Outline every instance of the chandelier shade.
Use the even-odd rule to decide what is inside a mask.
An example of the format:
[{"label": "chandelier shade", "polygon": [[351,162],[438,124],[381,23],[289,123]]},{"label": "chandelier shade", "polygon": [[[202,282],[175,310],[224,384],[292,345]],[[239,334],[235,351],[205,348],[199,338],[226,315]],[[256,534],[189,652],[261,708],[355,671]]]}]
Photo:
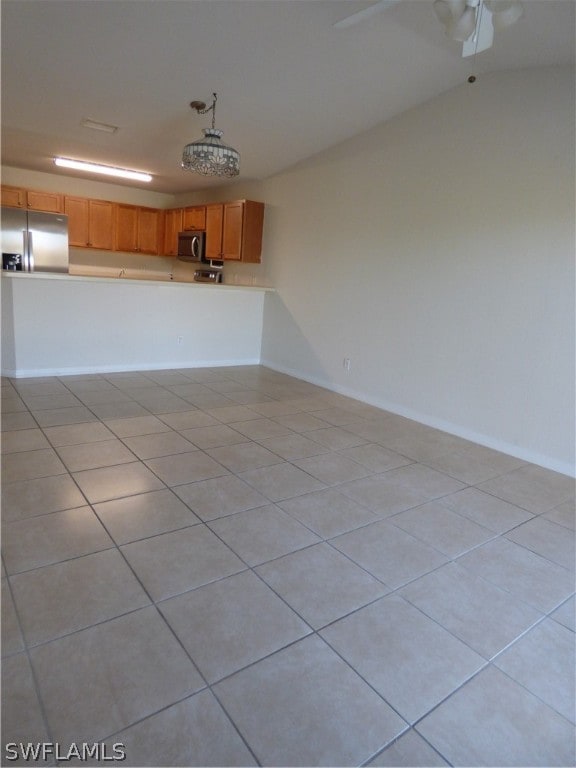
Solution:
[{"label": "chandelier shade", "polygon": [[240,157],[239,152],[222,141],[223,132],[215,128],[215,109],[217,94],[213,93],[213,104],[208,109],[203,102],[193,101],[190,106],[200,114],[212,113],[212,127],[203,129],[204,137],[190,143],[184,147],[181,164],[181,168],[207,176],[221,176],[229,178],[239,175]]}]

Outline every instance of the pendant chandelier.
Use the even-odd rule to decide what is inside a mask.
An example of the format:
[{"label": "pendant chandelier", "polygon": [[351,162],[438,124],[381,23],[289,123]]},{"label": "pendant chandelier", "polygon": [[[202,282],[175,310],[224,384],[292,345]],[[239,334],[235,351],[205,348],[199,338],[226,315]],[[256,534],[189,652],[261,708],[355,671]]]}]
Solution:
[{"label": "pendant chandelier", "polygon": [[217,94],[213,92],[213,101],[211,106],[207,108],[205,103],[200,101],[194,101],[189,105],[199,114],[204,114],[212,112],[212,123],[211,128],[203,129],[204,137],[188,144],[184,147],[181,165],[183,169],[198,173],[207,176],[218,176],[233,177],[239,174],[240,155],[235,149],[223,143],[221,139],[223,132],[215,128],[215,113]]}]

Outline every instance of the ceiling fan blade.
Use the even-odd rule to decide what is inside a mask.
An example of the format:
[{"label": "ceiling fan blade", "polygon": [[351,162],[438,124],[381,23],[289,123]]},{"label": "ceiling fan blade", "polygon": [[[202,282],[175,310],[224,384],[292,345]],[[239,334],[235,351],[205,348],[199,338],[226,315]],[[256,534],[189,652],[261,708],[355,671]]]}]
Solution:
[{"label": "ceiling fan blade", "polygon": [[334,28],[346,28],[362,21],[380,12],[398,4],[402,0],[379,0],[375,4],[367,8],[361,10],[333,24]]}]

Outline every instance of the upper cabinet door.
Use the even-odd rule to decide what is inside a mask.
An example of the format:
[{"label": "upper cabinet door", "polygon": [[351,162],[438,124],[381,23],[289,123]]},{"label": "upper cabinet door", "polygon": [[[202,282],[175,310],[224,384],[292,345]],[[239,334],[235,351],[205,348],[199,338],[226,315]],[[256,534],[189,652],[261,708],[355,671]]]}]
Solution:
[{"label": "upper cabinet door", "polygon": [[158,254],[159,250],[160,220],[161,212],[156,209],[140,208],[138,215],[138,251],[143,253],[154,254]]},{"label": "upper cabinet door", "polygon": [[205,230],[206,226],[206,206],[194,206],[190,207],[185,207],[183,215],[183,226],[184,230]]},{"label": "upper cabinet door", "polygon": [[116,226],[115,251],[134,252],[138,251],[138,207],[122,204],[116,204]]},{"label": "upper cabinet door", "polygon": [[23,208],[26,207],[26,190],[22,188],[18,188],[5,185],[2,185],[1,190],[1,202],[3,206]]},{"label": "upper cabinet door", "polygon": [[64,207],[65,212],[68,217],[68,237],[70,246],[81,247],[90,247],[89,222],[89,200],[84,198],[75,198],[66,196]]},{"label": "upper cabinet door", "polygon": [[242,243],[244,202],[224,203],[223,210],[223,227],[222,250],[222,258],[226,260],[240,260],[242,257]]},{"label": "upper cabinet door", "polygon": [[64,212],[64,200],[63,195],[55,193],[45,192],[39,192],[31,190],[27,190],[27,206],[30,210],[34,210],[46,212],[60,213]]},{"label": "upper cabinet door", "polygon": [[261,202],[246,200],[243,204],[242,250],[241,261],[251,263],[260,263],[261,257],[263,233],[264,213],[265,205]]},{"label": "upper cabinet door", "polygon": [[1,193],[2,205],[12,207],[26,208],[43,212],[64,213],[64,196],[58,193],[36,191],[26,189],[2,185]]},{"label": "upper cabinet door", "polygon": [[145,208],[123,204],[116,204],[116,231],[115,250],[120,251],[154,254],[158,254],[161,230],[161,211],[157,209]]},{"label": "upper cabinet door", "polygon": [[217,260],[233,260],[251,263],[260,263],[261,255],[264,209],[264,204],[259,202],[244,200],[220,204],[211,204],[206,206],[206,258]]},{"label": "upper cabinet door", "polygon": [[89,200],[89,243],[90,247],[106,250],[112,250],[114,246],[114,204],[108,201],[94,200]]},{"label": "upper cabinet door", "polygon": [[69,246],[88,247],[104,250],[112,250],[114,246],[113,228],[114,224],[113,213],[114,208],[112,202],[65,196],[64,211],[68,216],[68,226]]},{"label": "upper cabinet door", "polygon": [[178,235],[183,229],[183,209],[170,209],[165,212],[164,237],[164,246],[163,253],[168,256],[177,256],[178,250]]},{"label": "upper cabinet door", "polygon": [[222,236],[223,208],[223,204],[211,204],[206,206],[206,258],[211,259],[218,260],[222,259]]}]

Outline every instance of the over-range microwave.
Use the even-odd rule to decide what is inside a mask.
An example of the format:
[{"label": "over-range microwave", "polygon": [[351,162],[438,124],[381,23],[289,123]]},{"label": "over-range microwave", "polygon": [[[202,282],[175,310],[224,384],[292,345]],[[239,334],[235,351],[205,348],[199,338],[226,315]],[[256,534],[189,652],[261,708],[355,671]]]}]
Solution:
[{"label": "over-range microwave", "polygon": [[178,259],[186,262],[203,263],[208,263],[205,257],[205,232],[192,230],[182,232],[178,234]]}]

